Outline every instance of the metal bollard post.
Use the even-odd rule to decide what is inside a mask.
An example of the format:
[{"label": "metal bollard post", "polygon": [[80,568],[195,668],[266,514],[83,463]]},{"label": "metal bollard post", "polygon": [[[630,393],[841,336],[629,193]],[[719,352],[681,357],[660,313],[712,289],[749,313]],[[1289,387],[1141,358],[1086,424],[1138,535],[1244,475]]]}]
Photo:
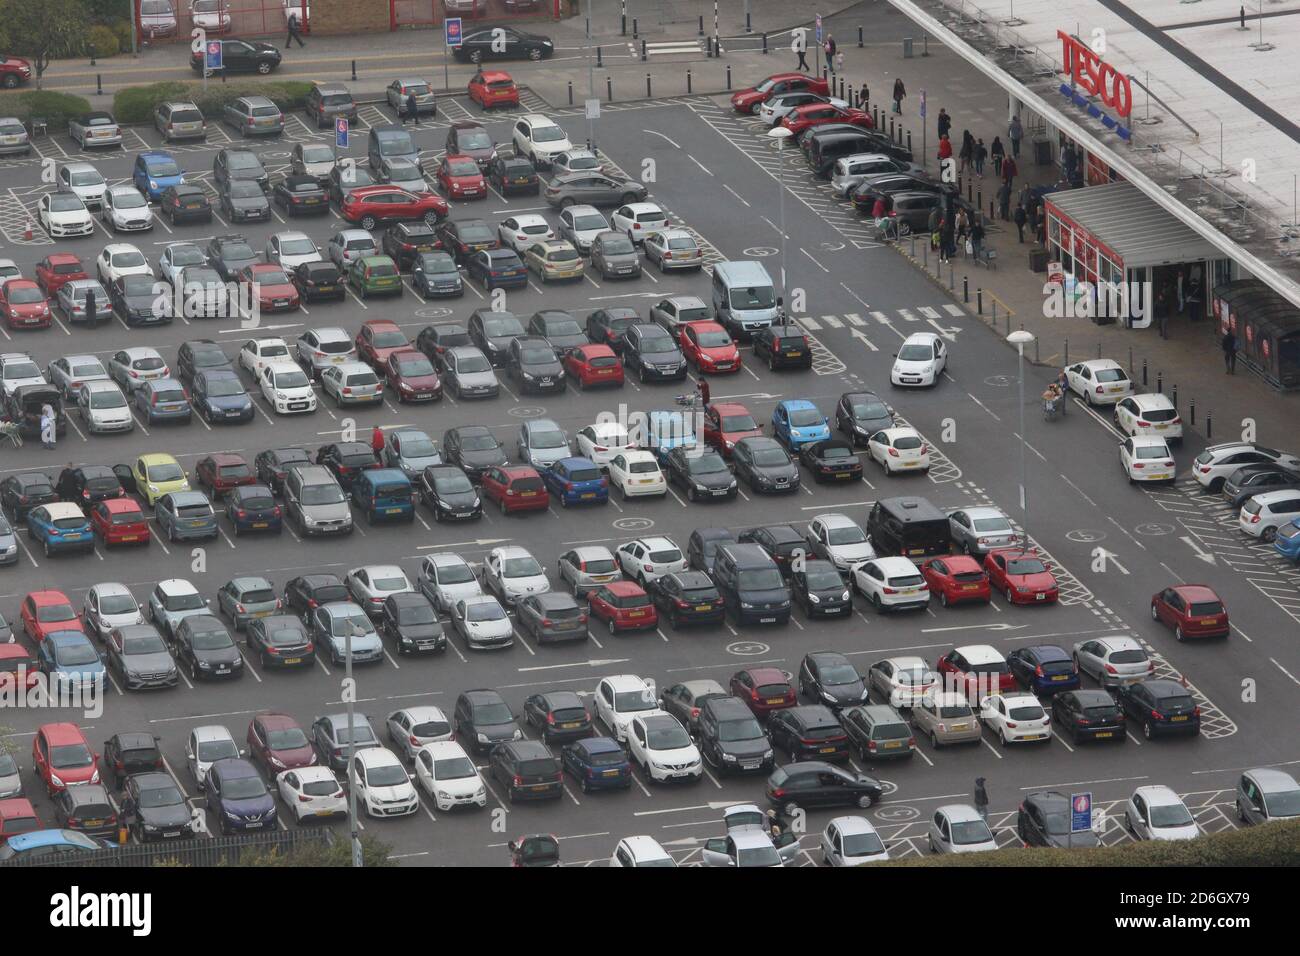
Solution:
[{"label": "metal bollard post", "polygon": [[651,85],[651,75],[648,71],[646,74],[646,94],[647,98],[652,98]]},{"label": "metal bollard post", "polygon": [[973,201],[973,181],[967,183],[967,199],[968,203]]},{"label": "metal bollard post", "polygon": [[638,18],[634,17],[632,23],[633,21],[633,30],[632,35],[634,40],[639,38],[639,33]]},{"label": "metal bollard post", "polygon": [[1156,388],[1158,393],[1163,394],[1163,381],[1162,377],[1163,375],[1162,371],[1157,373],[1157,383]]},{"label": "metal bollard post", "polygon": [[1129,355],[1128,370],[1131,377],[1134,370],[1133,359],[1133,351],[1131,345],[1129,348]]},{"label": "metal bollard post", "polygon": [[607,76],[607,100],[612,103],[614,99],[612,89],[612,77]]},{"label": "metal bollard post", "polygon": [[1196,423],[1196,406],[1194,396],[1190,401],[1189,405],[1190,425],[1194,427]]},{"label": "metal bollard post", "polygon": [[351,81],[357,81],[356,65],[356,61],[352,59],[351,64]]},{"label": "metal bollard post", "polygon": [[726,85],[725,89],[729,91],[732,87],[731,67],[728,63],[726,70]]},{"label": "metal bollard post", "polygon": [[746,23],[745,30],[747,34],[752,33],[752,29],[751,14],[748,12],[746,12]]},{"label": "metal bollard post", "polygon": [[872,106],[873,129],[879,129],[880,125],[879,108],[878,106]]},{"label": "metal bollard post", "polygon": [[1206,414],[1206,439],[1212,439],[1212,412]]},{"label": "metal bollard post", "polygon": [[766,55],[769,51],[768,48],[768,35],[765,31],[762,35],[762,54]]},{"label": "metal bollard post", "polygon": [[715,34],[713,38],[714,51],[714,55],[716,58],[720,58],[722,54],[720,37]]},{"label": "metal bollard post", "polygon": [[1144,388],[1148,385],[1148,364],[1146,359],[1144,358],[1142,369],[1142,384]]},{"label": "metal bollard post", "polygon": [[926,242],[922,244],[923,252],[923,263],[926,270],[928,271],[928,257],[930,249],[930,243]]},{"label": "metal bollard post", "polygon": [[839,77],[839,98],[844,100],[845,96],[845,82],[843,77]]},{"label": "metal bollard post", "polygon": [[692,91],[692,73],[689,67],[686,72],[687,91],[690,95]]},{"label": "metal bollard post", "polygon": [[570,106],[574,105],[573,85],[572,81],[568,81],[567,87],[568,99],[568,103]]},{"label": "metal bollard post", "polygon": [[993,298],[991,309],[992,319],[992,325],[994,329],[996,329],[997,319],[997,299]]},{"label": "metal bollard post", "polygon": [[948,287],[950,292],[955,289],[955,268],[950,260],[949,262],[950,268],[949,282]]},{"label": "metal bollard post", "polygon": [[596,68],[603,68],[603,58],[602,49],[599,45],[596,48]]},{"label": "metal bollard post", "polygon": [[996,215],[995,210],[995,203],[992,198],[990,201],[989,213],[988,215],[990,220],[994,219]]},{"label": "metal bollard post", "polygon": [[1171,402],[1176,410],[1178,406],[1178,388],[1176,383],[1172,385],[1171,392]]},{"label": "metal bollard post", "polygon": [[968,305],[970,301],[969,288],[969,277],[964,274],[963,281],[963,302]]},{"label": "metal bollard post", "polygon": [[976,191],[977,200],[975,204],[975,208],[978,209],[982,208],[982,188]]},{"label": "metal bollard post", "polygon": [[977,312],[978,316],[983,314],[982,301],[982,288],[977,287],[976,294]]},{"label": "metal bollard post", "polygon": [[895,123],[893,118],[891,116],[889,126],[889,136],[892,141],[894,139],[895,131]]},{"label": "metal bollard post", "polygon": [[97,90],[97,95],[103,95],[102,80],[102,75],[98,73],[96,74]]},{"label": "metal bollard post", "polygon": [[1035,364],[1038,364],[1040,361],[1040,355],[1039,348],[1040,338],[1035,336],[1034,346],[1035,344]]},{"label": "metal bollard post", "polygon": [[1068,367],[1069,363],[1069,342],[1068,337],[1064,341],[1064,347],[1063,351],[1064,357],[1064,361],[1063,365]]},{"label": "metal bollard post", "polygon": [[857,44],[858,48],[864,48],[863,30],[863,26],[859,24],[858,29],[858,40]]},{"label": "metal bollard post", "polygon": [[621,17],[621,26],[620,35],[625,36],[627,32],[627,18],[625,12]]},{"label": "metal bollard post", "polygon": [[704,18],[702,14],[699,17],[698,36],[705,36],[704,25]]},{"label": "metal bollard post", "polygon": [[912,151],[911,132],[909,129],[907,132],[907,148],[910,153]]},{"label": "metal bollard post", "polygon": [[641,62],[647,62],[647,43],[645,39],[641,39]]}]

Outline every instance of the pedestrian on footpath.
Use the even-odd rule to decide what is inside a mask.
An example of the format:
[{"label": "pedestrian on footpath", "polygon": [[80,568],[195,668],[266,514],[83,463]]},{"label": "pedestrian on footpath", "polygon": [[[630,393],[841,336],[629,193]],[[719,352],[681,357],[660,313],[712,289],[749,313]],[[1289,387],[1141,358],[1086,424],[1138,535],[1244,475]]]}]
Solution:
[{"label": "pedestrian on footpath", "polygon": [[1009,183],[1004,181],[998,192],[998,200],[1001,220],[1005,221],[1009,221],[1009,212],[1011,200],[1011,188]]},{"label": "pedestrian on footpath", "polygon": [[1062,395],[1066,400],[1061,402],[1060,411],[1062,415],[1066,414],[1068,404],[1069,386],[1068,376],[1066,371],[1063,367],[1056,380],[1056,384]]},{"label": "pedestrian on footpath", "polygon": [[974,801],[975,807],[981,818],[987,821],[989,800],[986,788],[986,778],[981,776],[975,779],[974,796]]},{"label": "pedestrian on footpath", "polygon": [[999,137],[995,136],[992,144],[990,150],[994,174],[1000,178],[1002,174],[1002,166],[1005,155],[1005,149]]},{"label": "pedestrian on footpath", "polygon": [[941,226],[940,237],[940,263],[949,263],[955,251],[955,221],[950,217],[945,217]]},{"label": "pedestrian on footpath", "polygon": [[941,164],[947,159],[951,159],[953,152],[951,144],[947,135],[943,134],[940,138],[938,148],[938,158]]},{"label": "pedestrian on footpath", "polygon": [[964,172],[972,165],[974,148],[974,140],[969,130],[964,130],[959,155],[959,172]]},{"label": "pedestrian on footpath", "polygon": [[414,92],[408,94],[406,102],[407,112],[414,126],[419,126],[419,112],[417,100]]},{"label": "pedestrian on footpath", "polygon": [[286,50],[290,48],[293,42],[296,40],[300,48],[305,46],[300,34],[299,29],[298,13],[295,11],[289,13],[287,20],[287,30],[288,32],[285,47]]},{"label": "pedestrian on footpath", "polygon": [[1027,218],[1025,210],[1022,206],[1018,206],[1012,216],[1018,231],[1018,242],[1024,244],[1024,229],[1026,224]]},{"label": "pedestrian on footpath", "polygon": [[805,29],[798,29],[794,31],[794,38],[792,44],[792,49],[798,56],[797,70],[803,72],[811,72],[811,68],[806,59],[807,41],[807,34]]},{"label": "pedestrian on footpath", "polygon": [[969,232],[970,222],[965,209],[959,208],[956,214],[955,221],[956,237],[958,244],[962,246],[964,253],[964,244]]},{"label": "pedestrian on footpath", "polygon": [[985,232],[982,222],[982,218],[977,212],[973,218],[973,222],[970,228],[970,242],[972,249],[972,254],[977,263],[981,258],[983,243],[985,236]]},{"label": "pedestrian on footpath", "polygon": [[937,251],[939,247],[940,230],[943,219],[940,207],[936,206],[931,212],[928,219],[928,229],[931,239],[931,247],[932,251]]},{"label": "pedestrian on footpath", "polygon": [[1222,338],[1221,345],[1224,355],[1226,374],[1235,375],[1235,368],[1237,345],[1235,334],[1229,329]]},{"label": "pedestrian on footpath", "polygon": [[867,82],[864,81],[860,89],[858,107],[864,111],[868,110],[869,98],[869,90]]},{"label": "pedestrian on footpath", "polygon": [[1170,313],[1170,301],[1166,290],[1163,286],[1157,290],[1155,304],[1155,317],[1157,321],[1159,334],[1162,339],[1168,339],[1167,326]]},{"label": "pedestrian on footpath", "polygon": [[941,139],[949,134],[951,126],[951,116],[947,114],[946,109],[941,107],[936,121],[938,135]]},{"label": "pedestrian on footpath", "polygon": [[893,106],[893,112],[898,115],[902,115],[902,102],[906,95],[905,87],[901,78],[896,78],[892,92]]},{"label": "pedestrian on footpath", "polygon": [[832,35],[828,33],[823,49],[826,56],[826,60],[829,71],[832,77],[836,75],[836,59],[837,47],[834,39]]},{"label": "pedestrian on footpath", "polygon": [[98,304],[95,291],[92,286],[87,292],[85,308],[86,316],[86,324],[88,328],[94,328],[98,323]]},{"label": "pedestrian on footpath", "polygon": [[381,426],[376,425],[373,429],[371,443],[373,453],[377,458],[381,456],[385,446],[385,441],[384,432]]},{"label": "pedestrian on footpath", "polygon": [[1012,187],[1014,183],[1014,179],[1018,173],[1018,166],[1014,157],[1006,157],[1003,162],[1002,167],[1002,175],[1008,187]]},{"label": "pedestrian on footpath", "polygon": [[1020,146],[1023,135],[1023,128],[1018,114],[1012,118],[1009,125],[1009,138],[1012,150],[1012,156],[1017,159],[1020,154]]},{"label": "pedestrian on footpath", "polygon": [[984,165],[988,156],[988,150],[982,138],[977,139],[973,154],[974,171],[983,178],[984,172]]},{"label": "pedestrian on footpath", "polygon": [[709,384],[702,373],[697,382],[697,392],[702,407],[707,407],[710,403],[710,388]]},{"label": "pedestrian on footpath", "polygon": [[44,448],[51,451],[56,447],[57,427],[57,417],[51,405],[45,404],[41,408],[40,426],[40,435]]}]

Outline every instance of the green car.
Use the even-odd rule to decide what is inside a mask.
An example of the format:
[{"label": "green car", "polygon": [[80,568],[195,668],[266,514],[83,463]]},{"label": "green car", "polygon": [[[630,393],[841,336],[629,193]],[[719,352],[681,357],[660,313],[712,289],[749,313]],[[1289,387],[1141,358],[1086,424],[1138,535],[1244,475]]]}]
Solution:
[{"label": "green car", "polygon": [[402,295],[403,285],[397,265],[392,258],[384,255],[362,257],[352,264],[348,276],[349,285],[355,290],[360,298],[364,299],[370,294],[393,295]]}]

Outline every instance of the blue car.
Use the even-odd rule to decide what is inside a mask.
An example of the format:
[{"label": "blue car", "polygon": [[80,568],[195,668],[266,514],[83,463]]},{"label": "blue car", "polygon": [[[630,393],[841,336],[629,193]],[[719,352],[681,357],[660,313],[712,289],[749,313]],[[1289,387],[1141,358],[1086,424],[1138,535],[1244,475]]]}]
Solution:
[{"label": "blue car", "polygon": [[46,556],[52,556],[56,553],[71,551],[91,552],[94,548],[95,539],[89,520],[77,505],[66,502],[53,502],[33,509],[27,515],[27,528],[30,539],[42,546]]},{"label": "blue car", "polygon": [[264,532],[278,534],[283,532],[283,519],[282,510],[276,503],[271,489],[263,484],[235,486],[226,496],[225,513],[237,536],[245,532]]},{"label": "blue car", "polygon": [[648,413],[646,429],[648,450],[654,453],[661,464],[666,463],[668,454],[675,448],[680,447],[692,448],[696,446],[701,436],[697,436],[693,417],[690,412],[679,410],[653,410]]},{"label": "blue car", "polygon": [[133,170],[132,181],[136,188],[151,202],[159,202],[163,191],[170,187],[182,185],[185,177],[178,163],[171,153],[160,150],[143,152],[137,155]]},{"label": "blue car", "polygon": [[609,493],[608,480],[592,460],[581,457],[568,457],[558,461],[542,472],[542,477],[549,493],[557,498],[563,507],[578,504],[603,504],[608,501]]},{"label": "blue car", "polygon": [[1294,561],[1300,562],[1300,517],[1278,528],[1273,544],[1276,551],[1281,555]]},{"label": "blue car", "polygon": [[576,780],[584,793],[594,790],[630,789],[632,782],[631,766],[623,749],[617,741],[609,737],[589,737],[564,746],[561,753],[562,770]]},{"label": "blue car", "polygon": [[174,422],[189,423],[192,416],[191,406],[182,384],[178,381],[170,377],[143,382],[134,392],[132,398],[137,408],[151,426],[159,422]]},{"label": "blue car", "polygon": [[222,422],[250,422],[255,414],[253,402],[236,372],[228,367],[198,371],[193,378],[192,406],[211,424]]},{"label": "blue car", "polygon": [[274,830],[277,826],[277,808],[273,797],[256,767],[247,759],[230,757],[218,760],[208,769],[204,782],[205,795],[208,808],[218,821],[221,832],[226,835],[237,831]]},{"label": "blue car", "polygon": [[413,522],[415,517],[413,484],[401,468],[378,468],[360,471],[353,479],[351,493],[354,502],[359,509],[365,513],[368,523],[373,524],[382,521]]},{"label": "blue car", "polygon": [[1078,690],[1081,685],[1080,675],[1070,653],[1058,645],[1033,645],[1016,649],[1007,655],[1007,662],[1013,674],[1026,689],[1037,695],[1045,695],[1067,690]]},{"label": "blue car", "polygon": [[40,671],[48,676],[51,688],[84,686],[105,681],[107,677],[106,668],[102,657],[84,632],[68,630],[49,633],[37,646],[37,663]]},{"label": "blue car", "polygon": [[61,855],[96,851],[115,846],[111,842],[92,838],[75,830],[63,829],[47,829],[18,834],[9,838],[0,849],[0,862],[23,857],[36,858],[50,856],[52,847],[54,853]]},{"label": "blue car", "polygon": [[771,421],[774,438],[786,446],[791,453],[796,453],[804,446],[828,439],[832,436],[827,419],[813,402],[805,400],[784,400],[778,404],[774,410]]},{"label": "blue car", "polygon": [[183,491],[165,494],[155,502],[155,517],[161,533],[170,541],[217,538],[219,534],[217,515],[209,499],[204,493],[195,491]]}]

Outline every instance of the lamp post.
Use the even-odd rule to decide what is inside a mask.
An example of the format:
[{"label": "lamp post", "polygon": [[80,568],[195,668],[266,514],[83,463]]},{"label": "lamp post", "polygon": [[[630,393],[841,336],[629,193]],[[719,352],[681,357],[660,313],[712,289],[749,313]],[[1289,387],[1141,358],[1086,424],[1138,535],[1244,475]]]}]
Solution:
[{"label": "lamp post", "polygon": [[1021,511],[1023,534],[1023,548],[1028,551],[1026,477],[1026,464],[1025,451],[1027,440],[1025,433],[1024,387],[1024,347],[1034,341],[1034,335],[1021,328],[1007,336],[1006,341],[1017,348],[1018,362],[1020,421],[1020,471],[1019,502]]},{"label": "lamp post", "polygon": [[766,134],[777,142],[779,177],[779,213],[781,240],[780,245],[780,252],[781,292],[783,301],[787,298],[788,292],[786,285],[786,225],[784,211],[784,195],[785,191],[784,182],[784,153],[785,143],[793,134],[788,128],[779,125],[772,127]]},{"label": "lamp post", "polygon": [[355,689],[353,683],[353,636],[362,636],[367,632],[353,621],[349,621],[349,626],[345,636],[345,681],[348,691],[346,695],[346,711],[349,740],[347,754],[347,769],[344,774],[348,782],[348,817],[352,856],[352,867],[359,868],[363,866],[363,856],[358,827],[357,796],[355,788],[350,779],[350,773],[356,753],[356,740],[354,710]]},{"label": "lamp post", "polygon": [[[592,41],[591,30],[592,0],[588,0],[587,5],[586,28],[586,53],[589,82],[588,103],[595,99],[594,84],[594,67],[592,57]],[[594,124],[589,107],[583,111],[587,114],[588,136],[588,146],[593,152],[598,153],[598,149],[595,141]],[[624,23],[627,20],[624,12]],[[627,10],[624,4],[623,11]]]}]

